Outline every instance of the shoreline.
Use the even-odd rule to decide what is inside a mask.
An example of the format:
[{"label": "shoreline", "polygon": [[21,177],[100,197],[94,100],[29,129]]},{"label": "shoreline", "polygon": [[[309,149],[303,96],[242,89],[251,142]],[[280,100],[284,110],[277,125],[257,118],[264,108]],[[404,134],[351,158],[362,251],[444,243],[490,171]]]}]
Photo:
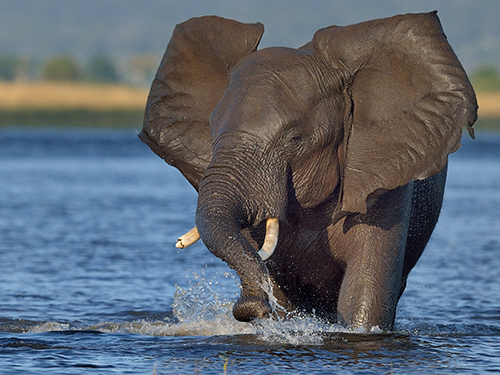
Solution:
[{"label": "shoreline", "polygon": [[43,127],[66,128],[74,128],[78,127],[87,128],[102,128],[117,129],[122,128],[141,129],[143,120],[144,109],[120,110],[100,110],[78,109],[46,110],[47,109],[35,110],[5,110],[0,108],[0,128],[13,127]]},{"label": "shoreline", "polygon": [[115,84],[102,84],[55,82],[0,82],[0,110],[20,111],[25,110],[122,110],[135,110],[144,109],[149,90],[147,89]]},{"label": "shoreline", "polygon": [[[149,89],[113,84],[101,84],[58,82],[0,82],[0,127],[14,126],[101,127],[121,128],[130,126],[137,127],[142,127],[142,120]],[[478,92],[477,96],[479,107],[479,118],[474,127],[478,129],[500,130],[500,92]]]},{"label": "shoreline", "polygon": [[[130,128],[141,129],[144,115],[144,109],[94,110],[85,109],[35,110],[7,110],[0,108],[0,128],[11,127],[44,127],[69,128],[73,127],[98,128]],[[500,116],[496,117],[480,117],[473,127],[479,131],[485,130],[500,131]]]}]

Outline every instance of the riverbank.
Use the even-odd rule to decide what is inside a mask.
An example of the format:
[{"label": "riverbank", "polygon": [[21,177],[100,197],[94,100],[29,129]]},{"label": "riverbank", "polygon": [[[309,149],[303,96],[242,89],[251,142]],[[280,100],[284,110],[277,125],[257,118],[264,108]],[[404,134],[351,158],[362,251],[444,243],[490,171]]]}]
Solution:
[{"label": "riverbank", "polygon": [[98,111],[123,109],[130,110],[138,110],[144,108],[147,99],[148,89],[142,89],[121,85],[110,85],[98,84],[46,82],[20,83],[0,82],[0,109],[6,111],[37,110],[53,111],[58,110],[77,110],[81,109]]},{"label": "riverbank", "polygon": [[20,126],[41,127],[72,127],[95,128],[128,128],[141,129],[143,119],[144,109],[125,109],[103,110],[81,109],[62,109],[58,110],[42,109],[34,109],[10,110],[0,109],[0,127],[16,127]]},{"label": "riverbank", "polygon": [[50,82],[18,83],[0,82],[0,126],[18,126],[83,127],[114,128],[141,128],[143,115],[149,89],[134,88],[122,85],[104,85],[77,83],[56,83]]},{"label": "riverbank", "polygon": [[[0,126],[65,126],[88,127],[129,127],[140,128],[142,124],[142,119],[149,89],[144,88],[137,88],[121,85],[104,85],[77,83],[63,83],[45,82],[23,83],[0,82]],[[477,94],[479,106],[479,119],[475,127],[481,129],[500,130],[500,92],[481,92]]]}]

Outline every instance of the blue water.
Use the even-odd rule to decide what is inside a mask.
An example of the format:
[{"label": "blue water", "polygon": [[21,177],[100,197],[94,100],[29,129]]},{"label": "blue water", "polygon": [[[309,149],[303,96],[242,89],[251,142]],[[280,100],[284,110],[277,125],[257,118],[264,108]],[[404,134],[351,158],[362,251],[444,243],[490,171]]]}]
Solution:
[{"label": "blue water", "polygon": [[450,158],[449,176],[443,212],[432,240],[417,267],[412,271],[406,291],[399,305],[395,332],[364,334],[349,332],[338,326],[328,326],[310,317],[284,322],[263,322],[257,325],[236,322],[230,314],[231,306],[238,292],[238,280],[225,264],[215,258],[199,243],[181,251],[174,246],[177,237],[194,226],[196,194],[179,173],[164,163],[138,140],[134,131],[66,130],[34,130],[20,128],[0,130],[0,374],[263,374],[380,373],[478,373],[500,371],[500,134],[480,132],[474,142],[464,138],[464,147]]}]

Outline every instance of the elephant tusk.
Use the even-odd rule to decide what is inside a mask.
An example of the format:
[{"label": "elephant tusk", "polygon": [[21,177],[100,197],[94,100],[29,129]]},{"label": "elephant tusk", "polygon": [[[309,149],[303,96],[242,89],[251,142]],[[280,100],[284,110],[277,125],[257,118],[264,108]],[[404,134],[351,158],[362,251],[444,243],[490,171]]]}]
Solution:
[{"label": "elephant tusk", "polygon": [[279,230],[279,222],[278,218],[268,218],[266,225],[266,232],[265,239],[264,243],[262,247],[258,252],[259,256],[264,260],[268,259],[274,252],[276,248],[278,240]]},{"label": "elephant tusk", "polygon": [[175,246],[179,248],[183,249],[193,244],[200,239],[200,235],[199,234],[196,225],[195,227],[185,234],[178,238],[177,242]]}]

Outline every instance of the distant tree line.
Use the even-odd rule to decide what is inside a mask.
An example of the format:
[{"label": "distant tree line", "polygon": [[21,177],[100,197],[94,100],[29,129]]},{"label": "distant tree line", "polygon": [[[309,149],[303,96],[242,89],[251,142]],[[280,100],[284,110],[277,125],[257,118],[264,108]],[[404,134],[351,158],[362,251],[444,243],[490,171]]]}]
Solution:
[{"label": "distant tree line", "polygon": [[[159,62],[158,57],[147,55],[132,56],[125,64],[116,64],[110,56],[100,55],[92,57],[82,64],[70,55],[60,55],[51,57],[40,63],[28,58],[0,57],[0,80],[9,81],[19,80],[24,81],[36,80],[104,83],[122,83],[137,86],[148,86],[153,78]],[[477,91],[500,91],[500,73],[495,65],[484,65],[470,73],[472,84]]]},{"label": "distant tree line", "polygon": [[471,77],[472,84],[476,91],[500,91],[500,75],[498,71],[494,66],[490,65],[485,65],[480,67],[474,71]]},{"label": "distant tree line", "polygon": [[73,57],[68,55],[57,55],[49,58],[42,62],[38,62],[32,59],[27,58],[5,57],[0,57],[0,80],[5,81],[34,81],[38,80],[53,81],[85,82],[94,83],[119,83],[130,84],[136,86],[142,86],[149,85],[153,78],[159,62],[157,56],[144,55],[132,56],[126,63],[116,64],[110,56],[100,55],[92,57],[83,63],[78,61]]}]

